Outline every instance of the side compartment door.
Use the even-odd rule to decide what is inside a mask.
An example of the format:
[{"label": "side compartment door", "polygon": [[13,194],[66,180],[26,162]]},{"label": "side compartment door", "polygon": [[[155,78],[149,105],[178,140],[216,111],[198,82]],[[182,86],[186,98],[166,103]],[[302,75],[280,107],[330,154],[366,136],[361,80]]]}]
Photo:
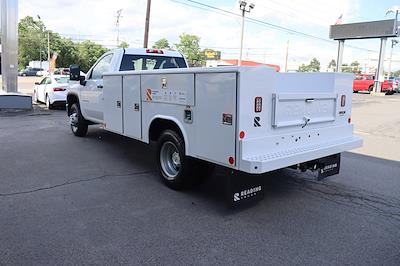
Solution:
[{"label": "side compartment door", "polygon": [[[195,154],[197,157],[207,159],[214,162],[231,167],[236,165],[236,85],[236,73],[204,73],[204,74],[195,74],[196,100],[193,116],[193,123],[195,126],[195,136],[191,136],[195,144]],[[231,156],[235,159],[233,163],[228,161]]]},{"label": "side compartment door", "polygon": [[141,132],[141,113],[142,108],[141,104],[140,75],[129,75],[123,77],[123,119],[124,135],[134,138],[138,139],[142,139]]},{"label": "side compartment door", "polygon": [[103,90],[104,98],[104,120],[106,129],[114,132],[122,134],[123,133],[122,116],[122,112],[123,108],[122,103],[122,76],[104,76],[104,86]]}]

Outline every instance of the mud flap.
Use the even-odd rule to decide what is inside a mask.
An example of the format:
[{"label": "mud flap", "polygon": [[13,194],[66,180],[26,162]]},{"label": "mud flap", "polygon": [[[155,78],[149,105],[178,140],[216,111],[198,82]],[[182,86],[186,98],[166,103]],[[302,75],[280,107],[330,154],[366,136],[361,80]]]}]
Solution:
[{"label": "mud flap", "polygon": [[229,170],[227,177],[227,183],[226,200],[229,207],[233,207],[246,206],[252,205],[263,199],[264,193],[264,184],[262,175],[253,175],[246,173],[235,171]]},{"label": "mud flap", "polygon": [[319,169],[318,171],[317,180],[321,180],[329,176],[339,174],[340,168],[340,154],[336,154],[334,155],[318,159],[317,164]]}]

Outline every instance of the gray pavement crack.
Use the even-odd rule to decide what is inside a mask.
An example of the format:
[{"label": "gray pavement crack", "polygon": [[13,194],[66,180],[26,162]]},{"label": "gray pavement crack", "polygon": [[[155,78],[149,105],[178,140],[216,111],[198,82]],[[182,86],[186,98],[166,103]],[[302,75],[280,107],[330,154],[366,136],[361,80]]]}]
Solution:
[{"label": "gray pavement crack", "polygon": [[297,185],[303,190],[314,193],[327,200],[331,200],[338,204],[345,205],[349,207],[354,206],[368,210],[388,218],[395,220],[396,222],[400,222],[400,200],[398,199],[376,194],[369,191],[365,191],[360,189],[352,189],[332,183],[311,180],[298,175],[293,175],[288,181]]},{"label": "gray pavement crack", "polygon": [[0,197],[7,197],[25,194],[28,194],[46,190],[48,190],[74,184],[93,181],[109,177],[121,177],[134,176],[151,173],[154,173],[154,171],[143,171],[141,172],[132,173],[120,174],[105,174],[98,176],[93,177],[84,179],[76,179],[78,180],[73,179],[59,184],[48,186],[33,189],[8,193],[0,193]]}]

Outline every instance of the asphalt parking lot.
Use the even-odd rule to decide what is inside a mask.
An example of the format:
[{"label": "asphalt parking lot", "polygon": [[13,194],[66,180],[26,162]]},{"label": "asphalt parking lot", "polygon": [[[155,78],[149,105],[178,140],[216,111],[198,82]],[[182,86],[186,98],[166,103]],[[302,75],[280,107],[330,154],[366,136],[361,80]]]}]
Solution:
[{"label": "asphalt parking lot", "polygon": [[65,110],[47,110],[36,104],[34,112],[0,112],[0,265],[74,265],[78,264],[181,265],[242,264],[265,265],[400,265],[400,132],[400,95],[374,97],[364,94],[354,94],[353,118],[356,133],[365,139],[365,147],[343,154],[340,174],[318,182],[311,174],[288,170],[280,170],[264,175],[265,198],[249,208],[227,209],[224,199],[224,170],[219,167],[204,185],[185,192],[175,192],[162,185],[155,168],[153,147],[104,131],[96,126],[91,126],[87,138],[75,138],[68,127]]}]

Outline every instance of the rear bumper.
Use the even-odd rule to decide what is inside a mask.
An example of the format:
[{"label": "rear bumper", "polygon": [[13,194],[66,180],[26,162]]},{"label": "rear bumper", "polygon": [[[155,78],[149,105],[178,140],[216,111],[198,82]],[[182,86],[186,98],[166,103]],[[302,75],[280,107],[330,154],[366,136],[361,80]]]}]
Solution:
[{"label": "rear bumper", "polygon": [[332,141],[298,147],[269,153],[253,155],[242,158],[239,165],[239,170],[245,172],[250,173],[259,174],[282,168],[288,167],[294,165],[316,159],[339,153],[356,148],[361,147],[364,140],[356,136],[345,138]]},{"label": "rear bumper", "polygon": [[63,92],[53,92],[50,96],[50,101],[52,104],[58,102],[56,103],[61,103],[66,102],[67,95],[66,91],[61,91]]}]

